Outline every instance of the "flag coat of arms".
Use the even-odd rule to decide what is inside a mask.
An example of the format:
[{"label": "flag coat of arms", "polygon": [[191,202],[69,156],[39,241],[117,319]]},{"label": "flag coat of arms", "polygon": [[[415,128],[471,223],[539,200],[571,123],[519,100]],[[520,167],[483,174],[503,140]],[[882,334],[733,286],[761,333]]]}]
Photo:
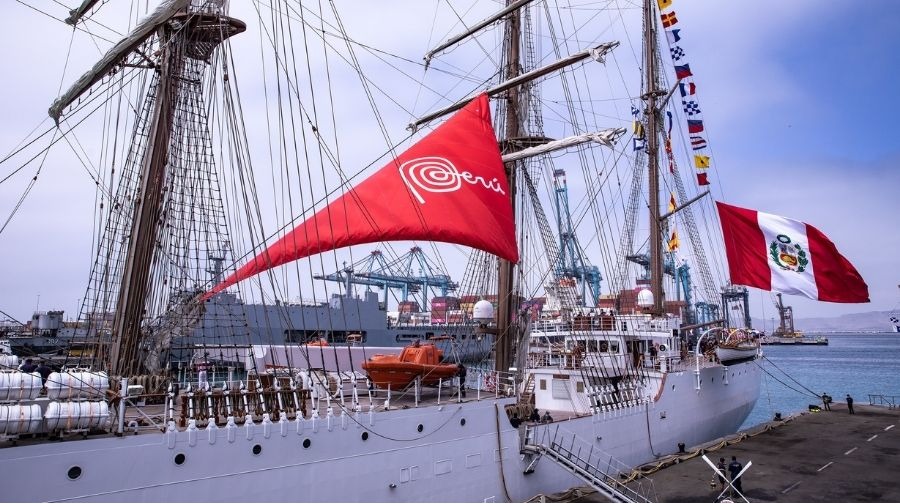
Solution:
[{"label": "flag coat of arms", "polygon": [[720,217],[732,283],[788,294],[797,294],[822,301],[849,303],[869,302],[868,287],[856,269],[837,249],[833,242],[815,227],[799,221],[775,215],[716,202]]}]

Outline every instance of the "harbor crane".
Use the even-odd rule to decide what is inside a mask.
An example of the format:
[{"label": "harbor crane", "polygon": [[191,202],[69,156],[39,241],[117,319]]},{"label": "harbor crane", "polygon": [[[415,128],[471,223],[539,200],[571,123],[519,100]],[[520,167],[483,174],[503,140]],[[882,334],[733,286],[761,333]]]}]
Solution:
[{"label": "harbor crane", "polygon": [[383,304],[387,306],[389,291],[399,290],[403,301],[409,301],[412,294],[421,294],[420,305],[423,309],[427,309],[431,292],[439,292],[442,297],[457,289],[458,285],[430,259],[425,254],[420,247],[414,246],[405,254],[390,262],[380,250],[374,250],[366,257],[350,265],[345,264],[343,269],[327,275],[314,275],[316,279],[338,282],[346,285],[348,294],[351,285],[364,285],[370,287],[380,287],[383,291]]},{"label": "harbor crane", "polygon": [[580,287],[580,297],[578,302],[582,305],[597,306],[600,295],[600,284],[602,277],[598,267],[590,265],[585,257],[575,234],[570,213],[565,170],[561,169],[554,169],[555,202],[559,237],[559,248],[560,252],[555,271],[556,278],[561,281],[567,279],[574,279]]}]

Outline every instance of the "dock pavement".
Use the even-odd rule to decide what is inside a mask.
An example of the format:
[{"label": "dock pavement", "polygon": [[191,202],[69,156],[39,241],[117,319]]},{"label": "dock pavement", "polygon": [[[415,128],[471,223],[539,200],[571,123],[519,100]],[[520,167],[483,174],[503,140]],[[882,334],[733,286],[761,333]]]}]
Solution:
[{"label": "dock pavement", "polygon": [[[712,470],[701,457],[704,453],[714,464],[723,456],[727,465],[734,455],[743,466],[751,465],[741,478],[744,496],[751,502],[900,502],[900,483],[898,479],[900,464],[900,410],[855,403],[852,416],[844,403],[832,403],[832,411],[805,412],[777,421],[769,422],[702,446],[689,449],[685,454],[664,458],[641,467],[646,477],[652,479],[654,492],[653,500],[659,502],[716,502],[721,490]],[[587,489],[569,492],[576,502],[604,502],[603,498]],[[746,502],[735,494],[729,498],[734,502]]]}]

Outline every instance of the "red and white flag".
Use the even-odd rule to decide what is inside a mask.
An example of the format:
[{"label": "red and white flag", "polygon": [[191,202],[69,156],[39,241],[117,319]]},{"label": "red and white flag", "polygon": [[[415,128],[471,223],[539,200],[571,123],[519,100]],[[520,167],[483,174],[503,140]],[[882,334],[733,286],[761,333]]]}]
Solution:
[{"label": "red and white flag", "polygon": [[839,252],[833,242],[820,231],[809,224],[775,215],[716,202],[721,221],[732,283],[788,294],[798,294],[822,301],[852,303],[869,302],[868,286],[853,265]]}]

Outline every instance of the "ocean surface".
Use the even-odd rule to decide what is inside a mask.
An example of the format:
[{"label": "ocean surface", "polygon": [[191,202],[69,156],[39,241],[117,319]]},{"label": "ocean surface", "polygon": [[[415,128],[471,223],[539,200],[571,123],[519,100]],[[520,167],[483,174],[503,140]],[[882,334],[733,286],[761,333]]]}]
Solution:
[{"label": "ocean surface", "polygon": [[778,411],[784,416],[800,411],[808,410],[810,404],[821,405],[821,393],[828,393],[836,403],[844,403],[848,392],[857,404],[870,403],[869,394],[880,394],[900,398],[900,334],[892,333],[830,333],[821,335],[829,338],[829,345],[763,345],[764,358],[759,363],[764,371],[760,397],[754,409],[741,428],[747,428],[771,420]]}]

